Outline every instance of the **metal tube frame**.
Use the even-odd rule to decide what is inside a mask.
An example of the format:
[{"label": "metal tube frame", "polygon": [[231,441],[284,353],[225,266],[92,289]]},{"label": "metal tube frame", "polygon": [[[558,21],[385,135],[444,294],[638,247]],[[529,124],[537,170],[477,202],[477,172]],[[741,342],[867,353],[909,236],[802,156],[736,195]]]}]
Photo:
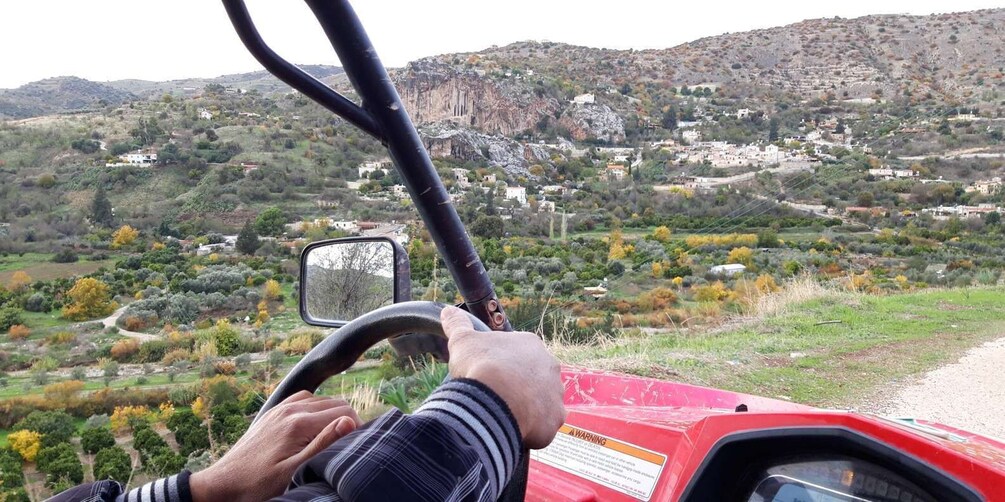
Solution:
[{"label": "metal tube frame", "polygon": [[243,0],[222,0],[227,12],[243,43],[260,63],[278,78],[380,141],[388,150],[438,250],[457,285],[467,310],[495,330],[507,331],[511,328],[485,269],[417,132],[402,104],[398,93],[376,53],[357,16],[347,0],[305,0],[322,26],[362,104],[357,105],[315,78],[283,59],[264,43],[254,24]]}]

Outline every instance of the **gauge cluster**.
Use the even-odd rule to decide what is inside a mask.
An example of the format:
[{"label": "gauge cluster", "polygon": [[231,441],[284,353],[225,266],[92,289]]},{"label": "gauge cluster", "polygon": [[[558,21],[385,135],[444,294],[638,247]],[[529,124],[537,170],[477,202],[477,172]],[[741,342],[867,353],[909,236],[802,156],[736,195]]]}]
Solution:
[{"label": "gauge cluster", "polygon": [[756,478],[756,485],[747,500],[751,502],[844,502],[855,501],[884,502],[936,502],[934,498],[911,482],[883,467],[859,459],[838,457],[829,459],[803,459],[775,465],[763,470]]}]

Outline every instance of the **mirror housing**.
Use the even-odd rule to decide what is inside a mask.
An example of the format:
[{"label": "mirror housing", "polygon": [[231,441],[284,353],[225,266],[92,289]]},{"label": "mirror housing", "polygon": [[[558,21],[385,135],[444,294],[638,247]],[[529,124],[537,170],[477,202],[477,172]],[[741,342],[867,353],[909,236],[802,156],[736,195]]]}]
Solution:
[{"label": "mirror housing", "polygon": [[[300,279],[299,308],[301,317],[308,325],[337,328],[345,325],[354,318],[387,304],[411,301],[410,265],[407,253],[402,246],[393,239],[381,237],[351,237],[314,242],[305,247],[301,255],[299,281]],[[344,246],[354,246],[356,250],[372,250],[374,254],[383,253],[390,259],[378,260],[379,274],[369,273],[371,281],[375,277],[383,277],[389,281],[382,287],[384,291],[372,305],[361,306],[349,319],[337,319],[318,317],[323,309],[316,303],[311,304],[312,295],[308,283],[311,279],[311,257],[321,258],[321,253],[327,253],[333,260],[346,253],[335,251],[340,248],[344,251],[350,249]],[[439,360],[445,362],[448,358],[446,340],[439,336],[427,333],[412,333],[393,337],[387,340],[399,357],[416,357],[426,354],[431,354]],[[325,287],[314,294],[323,294]]]},{"label": "mirror housing", "polygon": [[383,306],[411,300],[410,269],[407,252],[393,239],[382,237],[351,237],[314,242],[305,247],[301,255],[300,266],[299,310],[302,319],[309,325],[325,327],[340,327],[359,316]]}]

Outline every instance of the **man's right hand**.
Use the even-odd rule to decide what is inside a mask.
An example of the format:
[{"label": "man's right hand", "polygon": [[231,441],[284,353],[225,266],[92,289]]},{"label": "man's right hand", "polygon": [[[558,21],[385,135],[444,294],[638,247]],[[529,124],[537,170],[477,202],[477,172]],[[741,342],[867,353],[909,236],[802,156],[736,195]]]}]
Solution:
[{"label": "man's right hand", "polygon": [[533,449],[543,448],[553,440],[566,415],[563,403],[564,388],[560,376],[560,363],[548,351],[537,335],[527,332],[478,332],[474,330],[468,314],[458,308],[447,306],[441,313],[441,320],[447,337],[450,356],[449,369],[451,377],[474,379],[489,387],[505,401],[517,422],[526,447]]}]

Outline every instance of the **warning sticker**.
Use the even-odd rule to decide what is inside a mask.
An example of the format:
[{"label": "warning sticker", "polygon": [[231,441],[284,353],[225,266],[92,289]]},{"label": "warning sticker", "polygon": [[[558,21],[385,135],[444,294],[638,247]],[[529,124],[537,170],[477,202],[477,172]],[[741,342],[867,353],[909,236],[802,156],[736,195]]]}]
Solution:
[{"label": "warning sticker", "polygon": [[531,458],[540,462],[598,483],[628,495],[647,501],[652,495],[667,458],[666,456],[644,448],[593,432],[563,424],[553,442],[544,449],[531,451]]}]

